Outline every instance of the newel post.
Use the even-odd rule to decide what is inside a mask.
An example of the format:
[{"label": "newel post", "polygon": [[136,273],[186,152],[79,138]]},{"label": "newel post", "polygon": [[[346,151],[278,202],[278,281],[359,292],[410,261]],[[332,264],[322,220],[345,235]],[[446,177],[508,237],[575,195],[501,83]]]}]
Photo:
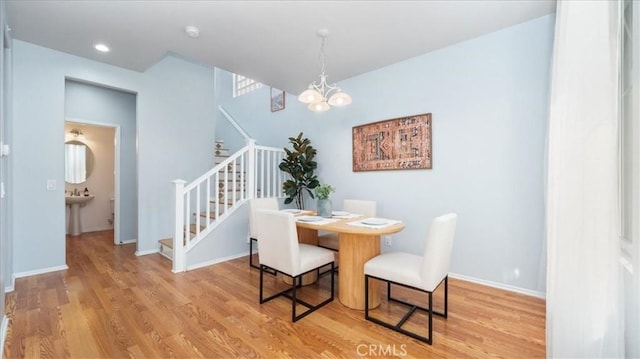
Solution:
[{"label": "newel post", "polygon": [[247,179],[247,187],[248,199],[256,198],[256,156],[255,139],[247,138],[246,142],[248,150]]},{"label": "newel post", "polygon": [[185,262],[184,239],[185,234],[184,223],[184,188],[186,181],[182,180],[175,180],[172,183],[174,184],[175,204],[174,224],[175,223],[173,239],[173,263],[172,272],[176,273],[185,271]]}]

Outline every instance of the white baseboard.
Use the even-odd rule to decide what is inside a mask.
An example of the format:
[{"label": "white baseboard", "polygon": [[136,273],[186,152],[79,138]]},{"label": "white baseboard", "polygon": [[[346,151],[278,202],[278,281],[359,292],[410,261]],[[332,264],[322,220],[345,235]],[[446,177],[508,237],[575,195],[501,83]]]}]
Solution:
[{"label": "white baseboard", "polygon": [[135,243],[137,242],[137,239],[130,239],[128,240],[120,241],[120,242],[116,244],[119,245]]},{"label": "white baseboard", "polygon": [[0,325],[0,357],[4,357],[3,353],[4,345],[8,329],[9,320],[7,316],[5,315],[2,317],[2,321]]},{"label": "white baseboard", "polygon": [[137,256],[141,256],[158,253],[160,250],[159,248],[155,248],[157,249],[153,249],[144,251],[136,251],[135,254]]},{"label": "white baseboard", "polygon": [[6,293],[13,292],[15,289],[15,279],[16,279],[15,275],[12,275],[11,278],[11,283],[4,288],[4,293]]},{"label": "white baseboard", "polygon": [[68,267],[65,263],[65,265],[51,267],[28,271],[16,273],[12,276],[15,278],[20,278],[25,277],[42,274],[68,269]]},{"label": "white baseboard", "polygon": [[200,268],[220,263],[247,256],[247,253],[239,253],[241,254],[231,255],[233,256],[224,257],[216,259],[187,266],[185,270],[191,270]]},{"label": "white baseboard", "polygon": [[509,291],[539,298],[546,300],[546,293],[527,289],[518,287],[496,282],[485,280],[454,273],[449,273],[449,277],[453,278],[467,281],[487,286]]}]

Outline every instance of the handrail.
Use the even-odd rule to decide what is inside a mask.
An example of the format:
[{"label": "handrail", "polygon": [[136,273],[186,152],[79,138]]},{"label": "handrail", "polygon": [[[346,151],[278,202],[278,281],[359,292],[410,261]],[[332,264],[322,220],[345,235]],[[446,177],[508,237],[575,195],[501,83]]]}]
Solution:
[{"label": "handrail", "polygon": [[[187,185],[185,181],[179,180],[173,181],[175,196],[174,202],[175,206],[173,249],[173,272],[182,272],[186,270],[186,253],[192,249],[236,210],[247,200],[257,197],[283,197],[282,185],[284,181],[284,173],[278,169],[278,165],[284,157],[285,151],[281,148],[256,145],[254,139],[247,139],[247,145]],[[193,214],[195,219],[191,220]]]},{"label": "handrail", "polygon": [[249,140],[251,138],[232,117],[220,104],[218,107],[219,110],[224,116],[227,121],[232,124],[235,129],[242,135],[245,140]]},{"label": "handrail", "polygon": [[248,151],[248,146],[245,146],[238,151],[234,154],[211,169],[193,181],[188,185],[184,189],[184,193],[194,188],[208,178],[228,165]]}]

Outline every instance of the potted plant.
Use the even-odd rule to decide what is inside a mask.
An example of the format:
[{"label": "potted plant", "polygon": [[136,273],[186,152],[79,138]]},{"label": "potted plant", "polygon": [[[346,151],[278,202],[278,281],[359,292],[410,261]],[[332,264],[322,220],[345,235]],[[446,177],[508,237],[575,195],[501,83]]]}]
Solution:
[{"label": "potted plant", "polygon": [[323,217],[332,217],[332,205],[331,201],[329,197],[332,192],[335,192],[335,188],[330,185],[326,184],[321,184],[316,187],[314,191],[318,199],[317,202],[317,215]]},{"label": "potted plant", "polygon": [[289,141],[292,145],[293,149],[284,148],[286,155],[279,165],[279,169],[287,173],[291,177],[283,183],[283,189],[287,197],[283,203],[288,204],[295,200],[298,209],[304,209],[304,192],[308,193],[312,199],[314,196],[312,190],[318,186],[319,182],[314,172],[317,168],[317,162],[314,160],[317,152],[315,148],[310,145],[311,141],[303,136],[302,132],[296,137],[290,137]]}]

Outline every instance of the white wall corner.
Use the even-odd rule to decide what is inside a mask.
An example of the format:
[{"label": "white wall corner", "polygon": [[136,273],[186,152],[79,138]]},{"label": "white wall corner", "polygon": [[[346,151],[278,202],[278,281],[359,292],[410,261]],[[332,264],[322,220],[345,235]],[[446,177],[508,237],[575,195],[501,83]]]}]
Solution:
[{"label": "white wall corner", "polygon": [[159,253],[160,249],[158,248],[149,250],[141,251],[136,251],[135,254],[137,256],[142,256],[157,253]]},{"label": "white wall corner", "polygon": [[138,242],[137,241],[137,239],[133,238],[135,239],[124,240],[116,244],[119,245],[130,244]]},{"label": "white wall corner", "polygon": [[8,318],[5,314],[2,319],[2,321],[0,325],[0,356],[4,358],[4,345],[8,330],[9,320]]},{"label": "white wall corner", "polygon": [[15,289],[15,282],[16,276],[14,275],[11,276],[11,281],[10,285],[6,286],[5,285],[4,291],[5,295],[7,293],[13,292]]}]

